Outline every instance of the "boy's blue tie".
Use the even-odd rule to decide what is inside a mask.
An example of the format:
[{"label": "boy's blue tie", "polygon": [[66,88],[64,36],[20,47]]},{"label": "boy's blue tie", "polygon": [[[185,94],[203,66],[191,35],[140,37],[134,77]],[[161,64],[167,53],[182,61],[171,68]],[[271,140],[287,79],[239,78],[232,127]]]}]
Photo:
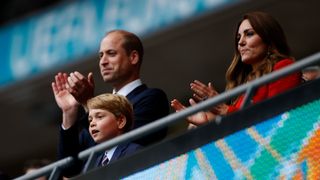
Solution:
[{"label": "boy's blue tie", "polygon": [[107,156],[107,151],[105,151],[101,164],[103,166],[107,165],[109,161],[108,157]]}]

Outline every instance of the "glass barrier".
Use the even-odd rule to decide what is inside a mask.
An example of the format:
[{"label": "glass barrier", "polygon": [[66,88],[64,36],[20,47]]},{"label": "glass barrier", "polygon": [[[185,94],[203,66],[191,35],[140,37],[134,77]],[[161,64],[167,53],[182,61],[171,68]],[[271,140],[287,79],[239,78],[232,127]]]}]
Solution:
[{"label": "glass barrier", "polygon": [[259,124],[250,127],[213,142],[211,142],[193,150],[155,166],[129,176],[123,179],[317,179],[320,175],[320,98],[307,104],[275,116]]}]

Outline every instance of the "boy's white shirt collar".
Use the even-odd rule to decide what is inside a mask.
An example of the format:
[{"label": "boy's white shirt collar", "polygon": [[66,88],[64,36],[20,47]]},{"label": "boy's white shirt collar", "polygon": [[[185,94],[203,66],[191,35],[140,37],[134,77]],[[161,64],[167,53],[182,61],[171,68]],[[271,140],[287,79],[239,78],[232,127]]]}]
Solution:
[{"label": "boy's white shirt collar", "polygon": [[123,87],[118,91],[116,92],[114,88],[113,90],[113,94],[118,94],[124,96],[126,96],[136,88],[141,85],[142,85],[142,83],[141,79],[137,79],[129,83]]},{"label": "boy's white shirt collar", "polygon": [[109,163],[111,159],[117,147],[118,146],[114,146],[114,147],[108,150],[106,150],[107,152],[107,156],[109,160]]}]

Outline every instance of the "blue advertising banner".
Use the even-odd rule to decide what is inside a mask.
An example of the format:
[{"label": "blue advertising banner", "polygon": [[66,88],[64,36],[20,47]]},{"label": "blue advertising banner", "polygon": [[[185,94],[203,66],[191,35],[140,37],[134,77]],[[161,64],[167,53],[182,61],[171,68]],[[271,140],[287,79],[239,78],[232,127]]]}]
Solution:
[{"label": "blue advertising banner", "polygon": [[76,61],[86,56],[92,55],[97,52],[100,40],[106,32],[112,29],[124,29],[135,33],[141,36],[147,33],[186,19],[214,9],[241,0],[178,0],[174,1],[166,0],[137,0],[133,1],[129,0],[81,0],[58,5],[54,8],[42,13],[27,18],[15,23],[0,28],[0,48],[1,66],[0,87],[21,79],[27,78],[35,74],[46,70],[60,64]]}]

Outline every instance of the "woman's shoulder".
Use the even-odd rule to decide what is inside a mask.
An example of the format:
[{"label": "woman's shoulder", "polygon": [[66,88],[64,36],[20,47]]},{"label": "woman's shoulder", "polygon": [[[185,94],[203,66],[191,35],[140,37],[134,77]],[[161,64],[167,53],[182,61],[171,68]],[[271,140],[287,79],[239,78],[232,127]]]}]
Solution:
[{"label": "woman's shoulder", "polygon": [[276,63],[275,64],[273,68],[275,70],[280,69],[294,63],[295,61],[293,59],[287,58],[285,59],[283,59],[279,61]]}]

